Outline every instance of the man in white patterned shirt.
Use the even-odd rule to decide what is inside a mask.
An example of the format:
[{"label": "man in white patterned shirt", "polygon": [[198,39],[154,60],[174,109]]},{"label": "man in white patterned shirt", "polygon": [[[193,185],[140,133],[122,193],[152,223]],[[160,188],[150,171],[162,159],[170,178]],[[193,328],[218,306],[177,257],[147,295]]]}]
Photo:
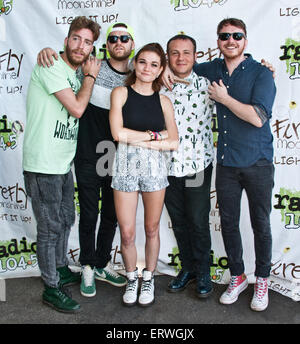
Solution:
[{"label": "man in white patterned shirt", "polygon": [[177,241],[182,268],[177,277],[171,280],[168,286],[168,291],[177,292],[185,289],[188,284],[196,279],[197,283],[196,292],[201,299],[210,295],[213,290],[210,275],[210,259],[211,241],[209,223],[210,201],[210,192],[213,155],[213,137],[211,127],[211,122],[213,107],[213,102],[209,99],[208,90],[210,83],[206,78],[198,76],[192,71],[196,58],[196,43],[194,39],[185,35],[176,35],[170,39],[167,45],[167,51],[170,68],[176,77],[186,80],[183,82],[174,83],[172,91],[164,88],[163,93],[169,97],[173,103],[178,130],[180,143],[178,151],[170,153],[169,160],[169,186],[166,191],[165,203],[170,216],[175,237]]}]

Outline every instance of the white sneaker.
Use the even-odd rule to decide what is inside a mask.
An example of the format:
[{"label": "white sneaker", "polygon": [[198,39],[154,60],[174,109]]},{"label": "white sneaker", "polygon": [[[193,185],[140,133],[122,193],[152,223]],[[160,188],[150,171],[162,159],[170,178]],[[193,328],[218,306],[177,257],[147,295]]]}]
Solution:
[{"label": "white sneaker", "polygon": [[227,289],[221,296],[219,300],[221,304],[231,304],[237,301],[239,294],[246,289],[248,285],[248,281],[246,276],[247,275],[244,274],[237,276],[232,276],[230,282],[230,283]]},{"label": "white sneaker", "polygon": [[144,269],[143,272],[143,277],[142,281],[140,294],[138,302],[139,302],[139,305],[143,306],[147,306],[153,303],[154,301],[154,276],[152,272]]},{"label": "white sneaker", "polygon": [[257,277],[256,282],[254,286],[254,294],[250,306],[252,310],[257,311],[261,311],[265,310],[268,306],[268,289],[267,278],[265,278]]},{"label": "white sneaker", "polygon": [[132,272],[126,272],[126,275],[128,279],[126,287],[126,290],[123,296],[123,301],[124,305],[128,306],[132,306],[136,304],[137,300],[138,286],[138,270],[136,267],[136,270]]},{"label": "white sneaker", "polygon": [[82,267],[81,277],[80,292],[83,296],[88,297],[92,297],[96,295],[96,288],[94,274],[94,269],[93,269],[88,265],[86,265]]}]

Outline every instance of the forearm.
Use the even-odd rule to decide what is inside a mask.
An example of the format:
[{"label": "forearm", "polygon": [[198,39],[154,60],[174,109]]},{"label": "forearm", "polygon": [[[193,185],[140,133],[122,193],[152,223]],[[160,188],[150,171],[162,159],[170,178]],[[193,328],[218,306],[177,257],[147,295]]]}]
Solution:
[{"label": "forearm", "polygon": [[85,77],[82,82],[81,88],[78,92],[75,97],[76,99],[74,106],[75,112],[77,112],[80,116],[77,117],[81,117],[85,110],[87,106],[91,96],[94,84],[94,79],[90,77]]},{"label": "forearm", "polygon": [[121,142],[129,144],[133,144],[133,143],[149,141],[151,140],[151,136],[145,131],[139,131],[126,128],[123,127],[123,128],[119,130],[117,136],[114,137],[115,140]]},{"label": "forearm", "polygon": [[174,139],[162,139],[164,140],[156,141],[148,141],[131,143],[131,145],[137,146],[150,149],[156,150],[169,151],[173,151],[178,149],[178,140]]},{"label": "forearm", "polygon": [[257,127],[261,127],[263,123],[261,119],[258,115],[253,106],[249,104],[245,104],[240,102],[233,98],[229,95],[225,96],[221,102],[224,106],[225,106],[239,118]]}]

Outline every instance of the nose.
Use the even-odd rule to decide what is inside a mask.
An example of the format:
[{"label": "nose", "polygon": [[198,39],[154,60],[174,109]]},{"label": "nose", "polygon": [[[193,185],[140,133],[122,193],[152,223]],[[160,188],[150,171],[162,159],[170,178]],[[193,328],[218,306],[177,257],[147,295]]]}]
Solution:
[{"label": "nose", "polygon": [[79,39],[78,42],[78,48],[83,49],[85,47],[85,43],[83,39]]},{"label": "nose", "polygon": [[144,65],[144,69],[145,71],[149,71],[150,69],[150,63],[145,63]]},{"label": "nose", "polygon": [[178,60],[183,60],[184,56],[184,54],[183,53],[179,53],[178,56]]}]

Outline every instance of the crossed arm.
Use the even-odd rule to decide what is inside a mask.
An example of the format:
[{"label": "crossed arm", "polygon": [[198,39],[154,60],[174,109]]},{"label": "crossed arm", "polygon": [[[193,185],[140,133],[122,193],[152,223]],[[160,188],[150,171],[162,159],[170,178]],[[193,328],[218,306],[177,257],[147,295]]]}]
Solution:
[{"label": "crossed arm", "polygon": [[115,141],[121,142],[146,148],[158,150],[178,150],[178,133],[174,115],[173,107],[170,100],[166,96],[160,95],[160,98],[166,126],[166,130],[160,132],[162,136],[160,141],[151,141],[151,137],[148,132],[134,130],[126,128],[123,125],[122,108],[126,101],[127,97],[127,89],[124,87],[116,87],[111,94],[111,107],[109,115],[109,118],[112,135]]}]

